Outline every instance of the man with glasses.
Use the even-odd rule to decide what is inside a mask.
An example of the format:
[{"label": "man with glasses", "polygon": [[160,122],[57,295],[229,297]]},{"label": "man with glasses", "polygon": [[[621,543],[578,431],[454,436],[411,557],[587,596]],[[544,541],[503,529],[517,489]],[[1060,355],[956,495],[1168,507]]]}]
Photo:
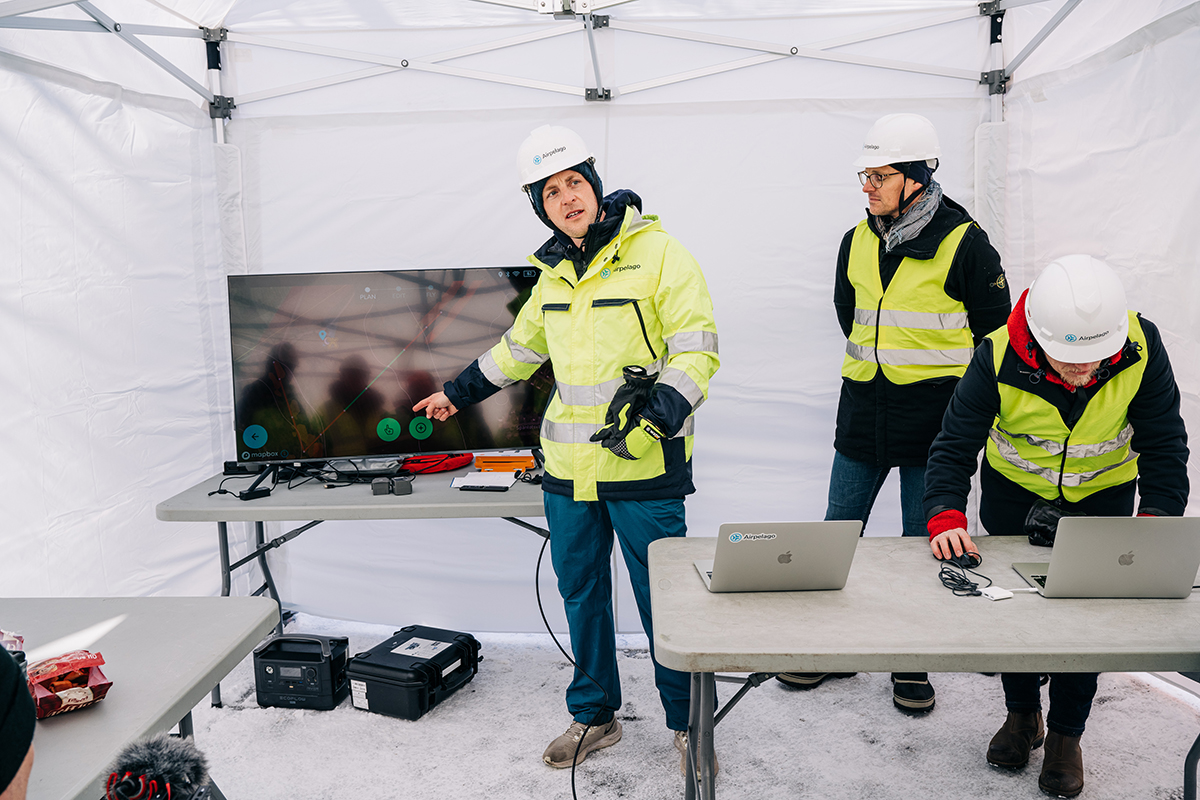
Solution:
[{"label": "man with glasses", "polygon": [[[928,448],[940,430],[942,416],[979,340],[1006,322],[1011,299],[998,254],[964,208],[946,196],[932,176],[942,153],[931,121],[917,114],[892,114],[879,119],[868,133],[856,167],[868,204],[867,217],[844,236],[838,256],[834,290],[834,307],[846,339],[826,520],[862,520],[865,526],[877,494],[892,467],[898,467],[904,536],[928,536],[922,506]],[[934,708],[935,694],[925,673],[892,674],[894,705],[904,713],[923,714]],[[838,674],[783,673],[777,677],[787,685],[807,690]]]}]

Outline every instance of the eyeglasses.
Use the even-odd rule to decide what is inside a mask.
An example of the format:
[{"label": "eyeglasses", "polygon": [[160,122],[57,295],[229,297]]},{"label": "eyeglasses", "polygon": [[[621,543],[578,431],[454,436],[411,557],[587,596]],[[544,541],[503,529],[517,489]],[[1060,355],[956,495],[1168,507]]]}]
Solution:
[{"label": "eyeglasses", "polygon": [[861,185],[865,186],[869,179],[872,186],[877,189],[882,187],[883,183],[889,178],[895,175],[901,175],[901,172],[879,173],[869,173],[865,171],[857,173]]}]

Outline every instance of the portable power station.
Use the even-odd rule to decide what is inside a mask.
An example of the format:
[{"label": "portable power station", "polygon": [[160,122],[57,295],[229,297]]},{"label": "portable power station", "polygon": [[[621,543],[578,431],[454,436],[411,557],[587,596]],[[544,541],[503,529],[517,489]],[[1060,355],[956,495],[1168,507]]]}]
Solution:
[{"label": "portable power station", "polygon": [[254,665],[257,701],[260,706],[309,708],[320,710],[334,709],[349,693],[348,673],[348,637],[329,637],[300,634],[275,636],[254,649]]}]

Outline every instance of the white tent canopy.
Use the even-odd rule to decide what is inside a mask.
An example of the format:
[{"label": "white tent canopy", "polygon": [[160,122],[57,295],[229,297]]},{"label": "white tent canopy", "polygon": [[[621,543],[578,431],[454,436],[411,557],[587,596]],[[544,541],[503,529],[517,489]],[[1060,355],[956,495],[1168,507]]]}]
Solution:
[{"label": "white tent canopy", "polygon": [[[1002,255],[1015,298],[1044,264],[1071,251],[1101,255],[1123,275],[1132,306],[1159,325],[1172,358],[1189,428],[1200,431],[1200,283],[1196,269],[1200,123],[1200,3],[1103,0],[1005,0],[986,8],[962,0],[883,1],[575,0],[579,15],[538,13],[533,1],[194,0],[0,0],[0,258],[3,404],[9,437],[3,475],[9,523],[0,532],[0,581],[9,595],[215,594],[218,570],[212,524],[158,523],[154,504],[219,470],[234,451],[225,277],[229,274],[519,264],[547,235],[516,186],[515,149],[532,128],[551,121],[577,129],[594,151],[607,189],[631,187],[700,261],[715,299],[723,365],[697,418],[694,495],[687,501],[693,535],[712,535],[717,520],[818,518],[823,516],[843,344],[831,303],[834,261],[841,236],[863,216],[852,164],[868,126],[882,114],[913,110],[936,123],[945,153],[937,178],[978,220]],[[326,523],[270,554],[285,601],[322,616],[488,630],[539,630],[530,583],[540,539],[499,521],[449,521],[422,523]],[[868,533],[900,532],[894,485],[881,493]],[[623,631],[640,627],[626,593],[617,612]],[[983,73],[1011,76],[1005,94],[990,94]],[[209,71],[205,36],[218,43],[222,69]],[[232,99],[228,119],[209,115],[215,98]],[[993,46],[991,12],[1002,11],[1002,42]],[[246,573],[233,586],[244,594],[259,584]],[[556,596],[547,566],[542,593]],[[236,525],[242,552],[251,538]]]}]

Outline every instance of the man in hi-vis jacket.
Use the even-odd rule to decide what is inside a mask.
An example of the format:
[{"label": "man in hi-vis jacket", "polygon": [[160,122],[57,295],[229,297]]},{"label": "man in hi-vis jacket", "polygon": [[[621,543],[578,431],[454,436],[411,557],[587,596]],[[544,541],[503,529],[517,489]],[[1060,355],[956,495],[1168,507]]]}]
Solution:
[{"label": "man in hi-vis jacket", "polygon": [[[549,358],[557,384],[539,434],[545,458],[544,498],[553,564],[566,611],[576,668],[565,697],[574,721],[544,752],[543,761],[554,768],[570,767],[594,750],[615,744],[623,733],[615,714],[622,705],[614,636],[610,558],[614,533],[624,555],[643,625],[653,648],[646,548],[658,538],[685,536],[684,497],[694,491],[691,472],[694,412],[707,396],[709,380],[718,368],[717,338],[710,295],[696,259],[651,216],[641,214],[641,197],[626,189],[604,196],[591,153],[578,135],[563,127],[544,126],[534,131],[518,150],[521,182],[537,215],[554,234],[528,261],[542,271],[531,295],[504,338],[437,393],[413,406],[439,421],[532,374]],[[685,756],[691,677],[655,663],[655,679],[677,749]]]}]

